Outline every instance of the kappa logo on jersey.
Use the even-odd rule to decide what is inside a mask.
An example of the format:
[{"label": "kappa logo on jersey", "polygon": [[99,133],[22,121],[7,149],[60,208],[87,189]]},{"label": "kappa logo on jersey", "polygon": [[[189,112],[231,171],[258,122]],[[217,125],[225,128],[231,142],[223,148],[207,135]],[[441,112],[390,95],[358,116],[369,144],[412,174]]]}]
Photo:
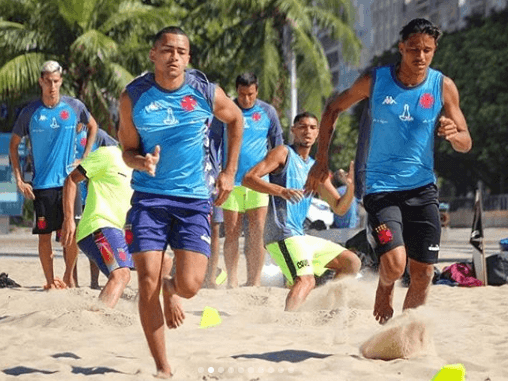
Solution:
[{"label": "kappa logo on jersey", "polygon": [[174,125],[179,123],[179,122],[176,118],[173,113],[173,111],[169,106],[167,109],[167,115],[165,119],[163,121],[164,124],[169,125]]},{"label": "kappa logo on jersey", "polygon": [[261,114],[259,112],[255,112],[252,116],[252,120],[256,122],[259,122],[261,119]]},{"label": "kappa logo on jersey", "polygon": [[67,110],[62,110],[60,113],[60,117],[62,120],[66,120],[69,119],[70,114],[69,113]]},{"label": "kappa logo on jersey", "polygon": [[188,95],[184,97],[181,102],[181,106],[184,110],[189,112],[194,110],[197,104],[197,102],[195,98],[189,95]]},{"label": "kappa logo on jersey", "polygon": [[406,104],[404,106],[404,110],[403,112],[399,117],[401,121],[409,122],[414,120],[414,118],[410,115],[409,106],[410,105]]},{"label": "kappa logo on jersey", "polygon": [[46,115],[40,115],[39,120],[40,121],[46,121],[47,119]]},{"label": "kappa logo on jersey", "polygon": [[145,106],[145,111],[148,113],[161,110],[163,109],[163,106],[158,102],[155,101],[149,104],[150,105]]},{"label": "kappa logo on jersey", "polygon": [[434,104],[434,97],[429,93],[425,93],[420,97],[420,101],[419,102],[422,107],[426,109],[427,109],[431,108]]},{"label": "kappa logo on jersey", "polygon": [[57,123],[56,118],[52,118],[52,122],[50,126],[51,128],[56,129],[60,127],[61,126]]},{"label": "kappa logo on jersey", "polygon": [[375,228],[375,230],[377,234],[378,241],[383,245],[388,243],[392,241],[393,239],[393,235],[391,231],[385,224],[382,224]]},{"label": "kappa logo on jersey", "polygon": [[392,96],[386,96],[383,102],[381,103],[383,104],[390,105],[397,104],[397,103]]}]

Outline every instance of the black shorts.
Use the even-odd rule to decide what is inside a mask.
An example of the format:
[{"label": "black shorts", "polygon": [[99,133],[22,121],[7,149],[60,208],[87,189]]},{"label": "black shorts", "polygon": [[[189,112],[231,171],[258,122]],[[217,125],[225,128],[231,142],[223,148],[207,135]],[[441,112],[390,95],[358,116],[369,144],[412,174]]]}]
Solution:
[{"label": "black shorts", "polygon": [[[35,221],[32,233],[35,234],[48,234],[54,231],[60,230],[62,226],[64,217],[63,210],[63,200],[62,202],[63,191],[63,187],[52,188],[33,190],[35,196],[34,203],[34,215]],[[80,218],[82,213],[81,198],[78,193],[75,202],[75,217],[76,219]]]},{"label": "black shorts", "polygon": [[368,195],[364,197],[364,206],[368,214],[367,236],[372,247],[379,256],[399,246],[405,246],[408,257],[420,262],[431,264],[437,263],[439,251],[441,228],[439,212],[438,191],[435,184],[430,184],[416,189],[407,191],[385,192]]}]

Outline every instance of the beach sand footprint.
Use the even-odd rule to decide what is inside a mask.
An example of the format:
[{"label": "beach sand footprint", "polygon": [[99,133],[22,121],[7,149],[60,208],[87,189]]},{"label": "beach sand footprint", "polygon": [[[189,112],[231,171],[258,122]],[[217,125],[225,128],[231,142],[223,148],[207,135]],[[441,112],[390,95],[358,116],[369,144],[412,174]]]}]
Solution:
[{"label": "beach sand footprint", "polygon": [[374,335],[361,345],[360,350],[361,354],[366,358],[372,359],[391,360],[403,358],[407,359],[422,355],[435,353],[434,345],[427,324],[417,316],[414,310],[408,310],[398,317],[393,319],[386,325],[382,331]]}]

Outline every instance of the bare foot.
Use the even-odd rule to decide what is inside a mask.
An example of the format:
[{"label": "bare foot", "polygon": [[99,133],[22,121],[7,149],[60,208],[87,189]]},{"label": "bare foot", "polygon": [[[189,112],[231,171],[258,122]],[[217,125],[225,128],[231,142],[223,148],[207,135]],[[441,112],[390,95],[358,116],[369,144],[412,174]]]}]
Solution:
[{"label": "bare foot", "polygon": [[43,289],[46,290],[62,289],[66,289],[67,287],[67,286],[62,280],[58,278],[54,278],[53,282],[51,284],[47,284],[43,286]]},{"label": "bare foot", "polygon": [[156,375],[154,375],[155,378],[160,379],[169,379],[174,375],[170,372],[172,371],[166,371],[158,370]]},{"label": "bare foot", "polygon": [[176,328],[182,324],[185,318],[185,314],[182,307],[180,302],[180,298],[176,295],[170,293],[169,286],[170,278],[166,276],[162,278],[163,284],[163,291],[164,309],[164,313],[166,321],[168,328]]},{"label": "bare foot", "polygon": [[392,317],[394,312],[392,306],[393,295],[394,285],[388,286],[383,286],[379,283],[376,294],[375,304],[373,314],[378,322],[381,324],[385,324]]}]

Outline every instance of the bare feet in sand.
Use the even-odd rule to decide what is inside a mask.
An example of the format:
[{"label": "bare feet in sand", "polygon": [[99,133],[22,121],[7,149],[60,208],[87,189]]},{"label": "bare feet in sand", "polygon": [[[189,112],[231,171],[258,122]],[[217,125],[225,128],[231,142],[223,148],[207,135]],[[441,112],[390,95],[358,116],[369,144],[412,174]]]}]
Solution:
[{"label": "bare feet in sand", "polygon": [[163,291],[164,309],[164,313],[166,321],[168,328],[176,328],[182,324],[184,319],[185,319],[185,315],[178,296],[170,293],[170,278],[166,276],[163,279]]},{"label": "bare feet in sand", "polygon": [[43,286],[43,289],[46,290],[67,289],[67,286],[62,280],[58,278],[54,278],[53,282],[51,284],[47,284]]},{"label": "bare feet in sand", "polygon": [[155,376],[154,377],[158,379],[169,379],[174,375],[169,371],[170,372],[166,372],[159,370]]},{"label": "bare feet in sand", "polygon": [[389,286],[385,286],[378,284],[376,295],[375,304],[373,314],[378,322],[381,324],[385,324],[388,320],[392,318],[394,312],[392,307],[393,293],[394,289],[394,285]]}]

